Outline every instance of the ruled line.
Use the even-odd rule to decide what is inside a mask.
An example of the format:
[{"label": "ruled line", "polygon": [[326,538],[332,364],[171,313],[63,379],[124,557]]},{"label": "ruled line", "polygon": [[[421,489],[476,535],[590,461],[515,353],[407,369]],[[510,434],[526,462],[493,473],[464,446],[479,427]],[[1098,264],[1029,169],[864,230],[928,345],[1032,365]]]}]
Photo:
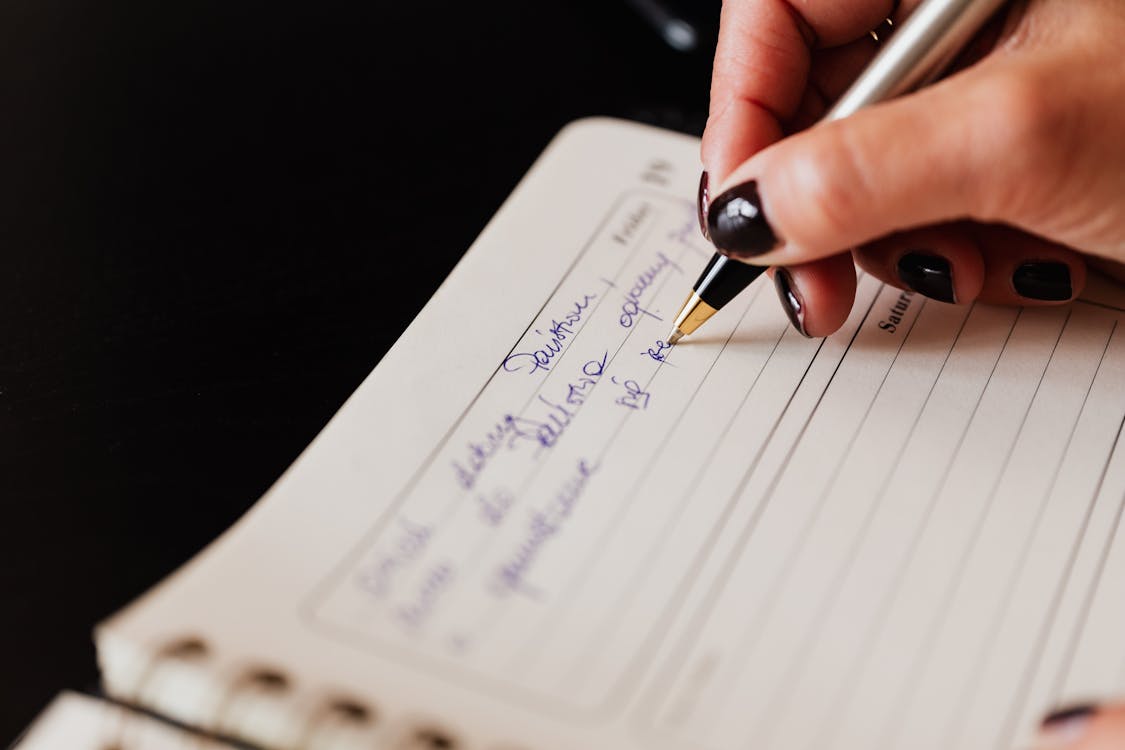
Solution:
[{"label": "ruled line", "polygon": [[897,695],[892,708],[889,712],[890,720],[885,726],[876,744],[881,747],[887,745],[893,732],[898,731],[905,713],[904,708],[912,702],[918,686],[918,673],[925,670],[931,661],[926,657],[930,652],[949,614],[950,607],[966,571],[969,559],[978,542],[1001,480],[1006,471],[1029,415],[1071,316],[1069,310],[1038,380],[1021,420],[990,490],[988,497],[977,516],[967,544],[963,549],[951,577],[944,589],[940,604],[937,609],[938,615],[927,628],[922,646],[911,660],[909,671],[914,677],[907,680],[903,690]]},{"label": "ruled line", "polygon": [[[881,598],[871,625],[861,640],[855,658],[823,719],[810,747],[828,747],[833,724],[840,722],[839,714],[846,696],[844,687],[858,683],[865,671],[862,657],[872,652],[877,638],[886,622],[886,615],[898,598],[908,570],[921,539],[927,529],[938,499],[954,464],[961,453],[966,438],[1022,314],[1021,309],[1013,319],[1008,331],[962,430],[957,443],[946,463],[942,480],[930,495],[923,514],[918,523],[908,548],[911,552],[898,566],[888,589]],[[882,490],[881,497],[886,495],[893,473]],[[920,419],[921,413],[912,428],[911,439]]]},{"label": "ruled line", "polygon": [[[896,350],[866,408],[863,416],[852,432],[846,451],[838,460],[831,476],[804,520],[794,542],[787,551],[779,573],[773,578],[761,603],[755,609],[753,619],[747,624],[746,633],[724,666],[724,685],[731,686],[742,672],[755,647],[760,641],[777,605],[778,600],[806,546],[811,530],[819,518],[832,487],[854,444],[856,438],[866,424],[874,404],[882,392],[903,348],[915,328],[924,308],[924,303],[914,317],[910,327],[898,341]],[[829,389],[826,385],[817,403],[793,445],[782,468],[777,472],[766,497],[772,498],[782,478],[788,471],[790,461],[802,444],[806,431]],[[837,365],[836,372],[840,369],[847,357],[846,352]],[[720,686],[716,692],[723,694],[729,691]],[[862,329],[862,324],[853,337],[852,343]],[[762,738],[763,742],[768,742],[768,738]]]},{"label": "ruled line", "polygon": [[[1083,400],[1074,417],[1050,480],[1036,505],[1034,517],[1028,532],[1022,541],[1016,562],[1004,585],[999,609],[987,629],[985,636],[976,653],[975,666],[965,684],[967,688],[977,683],[985,669],[987,657],[1000,633],[1001,629],[1012,603],[1021,573],[1040,528],[1042,521],[1058,479],[1103,363],[1117,323],[1114,321],[1084,395]],[[966,689],[961,695],[953,716],[943,733],[947,744],[952,740],[952,736],[963,724],[958,723],[960,718],[967,713],[967,704],[972,694],[971,689]],[[1067,566],[1064,570],[1069,570],[1076,556],[1081,535],[1072,543]],[[1059,581],[1054,599],[1060,596],[1065,583],[1065,577]],[[1028,669],[1035,658],[1034,651],[1028,664]],[[1052,610],[1048,610],[1049,619],[1053,619]]]},{"label": "ruled line", "polygon": [[[1065,591],[1072,585],[1072,578],[1079,553],[1085,541],[1106,473],[1125,424],[1125,417],[1122,418],[1103,465],[1097,486],[1087,502],[1082,521],[1061,576],[1051,599],[1046,618],[1040,627],[1032,653],[1017,685],[1015,697],[1000,729],[1001,745],[1005,747],[1012,745],[1020,716],[1026,712],[1028,696],[1034,675],[1039,671],[1046,650],[1049,634],[1053,629]],[[1117,331],[1119,321],[1115,319],[1095,375],[1091,382],[1082,411],[1086,409],[1088,399],[1098,379],[1110,346]],[[1058,471],[1052,483],[1052,491],[1058,476]],[[1113,542],[1111,536],[1107,548]]]}]

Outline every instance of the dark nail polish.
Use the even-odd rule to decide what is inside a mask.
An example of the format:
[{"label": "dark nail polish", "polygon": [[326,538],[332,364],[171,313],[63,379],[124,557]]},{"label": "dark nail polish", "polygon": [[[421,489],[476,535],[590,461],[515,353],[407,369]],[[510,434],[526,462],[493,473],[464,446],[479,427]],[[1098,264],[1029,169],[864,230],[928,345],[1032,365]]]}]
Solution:
[{"label": "dark nail polish", "polygon": [[1052,712],[1043,718],[1040,726],[1045,729],[1059,726],[1070,722],[1087,718],[1097,712],[1097,706],[1092,704],[1081,704],[1073,706],[1067,707]]},{"label": "dark nail polish", "polygon": [[721,253],[734,257],[750,257],[762,254],[777,246],[778,240],[763,213],[756,182],[750,181],[730,189],[711,201],[707,218],[709,237]]},{"label": "dark nail polish", "polygon": [[709,203],[709,176],[707,171],[702,171],[698,188],[697,203],[698,218],[701,232],[705,238],[709,238],[707,222]]},{"label": "dark nail polish", "polygon": [[919,252],[910,252],[900,258],[897,264],[898,277],[907,287],[929,298],[948,303],[954,303],[955,299],[950,262],[943,257]]},{"label": "dark nail polish", "polygon": [[806,338],[810,337],[805,328],[804,321],[804,309],[801,301],[794,291],[791,276],[785,269],[777,268],[774,275],[774,283],[778,296],[789,319],[794,328]]},{"label": "dark nail polish", "polygon": [[1097,709],[1094,705],[1082,704],[1054,711],[1045,717],[1040,724],[1036,747],[1060,749],[1077,745],[1084,740],[1090,729],[1091,721]]},{"label": "dark nail polish", "polygon": [[1054,262],[1029,262],[1017,267],[1012,278],[1013,287],[1019,295],[1029,299],[1048,301],[1068,301],[1073,295],[1069,266],[1064,263]]}]

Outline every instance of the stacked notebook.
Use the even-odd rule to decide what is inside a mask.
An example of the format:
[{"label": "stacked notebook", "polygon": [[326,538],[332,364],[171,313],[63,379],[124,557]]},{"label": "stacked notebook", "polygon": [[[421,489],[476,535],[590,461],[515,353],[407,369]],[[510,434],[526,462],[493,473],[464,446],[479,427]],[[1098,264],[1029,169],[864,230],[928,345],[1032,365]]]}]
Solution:
[{"label": "stacked notebook", "polygon": [[667,350],[659,340],[712,250],[700,236],[690,199],[698,174],[696,140],[634,124],[587,119],[559,135],[401,339],[312,444],[250,513],[176,574],[95,630],[106,700],[64,695],[23,740],[22,748],[165,748],[234,741],[264,748],[453,748],[464,750],[708,749],[847,750],[1023,747],[1040,714],[1057,704],[1125,691],[1125,449],[1125,302],[1110,288],[1064,308],[1014,309],[944,305],[861,278],[855,310],[839,334],[811,341],[790,329],[767,279],[755,284],[682,345]]}]

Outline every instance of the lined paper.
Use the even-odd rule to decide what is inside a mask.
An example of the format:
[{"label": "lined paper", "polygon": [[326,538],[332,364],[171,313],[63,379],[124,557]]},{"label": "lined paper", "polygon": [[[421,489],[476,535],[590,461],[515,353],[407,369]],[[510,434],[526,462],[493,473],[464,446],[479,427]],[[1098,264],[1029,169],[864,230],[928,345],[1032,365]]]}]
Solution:
[{"label": "lined paper", "polygon": [[789,326],[768,279],[762,278],[680,346],[669,349],[660,340],[711,249],[699,234],[689,195],[695,144],[636,126],[599,122],[570,133],[544,158],[398,346],[251,517],[182,575],[104,631],[122,641],[158,642],[171,621],[212,641],[224,675],[248,663],[287,663],[301,686],[299,709],[339,689],[364,694],[396,728],[420,715],[476,739],[467,746],[840,749],[1026,746],[1039,715],[1063,701],[1111,696],[1125,688],[1125,457],[1125,313],[1110,300],[1034,309],[944,305],[861,276],[852,313],[837,335],[807,340]]},{"label": "lined paper", "polygon": [[[674,611],[714,538],[725,530],[734,502],[748,516],[681,659],[686,666],[712,661],[706,684],[671,669],[667,703],[654,711],[651,726],[724,747],[732,736],[780,747],[889,747],[1015,742],[1014,704],[1075,553],[1125,416],[1125,342],[1118,333],[1118,313],[1089,305],[1028,310],[950,307],[861,278],[854,312],[842,330],[828,341],[807,341],[788,328],[764,280],[704,330],[704,338],[667,351],[658,342],[686,286],[685,268],[706,256],[689,205],[639,193],[625,195],[442,446],[371,540],[355,551],[317,612],[323,619],[384,647],[421,650],[480,677],[593,713],[628,689]],[[575,319],[549,358],[530,356],[566,315]]]}]

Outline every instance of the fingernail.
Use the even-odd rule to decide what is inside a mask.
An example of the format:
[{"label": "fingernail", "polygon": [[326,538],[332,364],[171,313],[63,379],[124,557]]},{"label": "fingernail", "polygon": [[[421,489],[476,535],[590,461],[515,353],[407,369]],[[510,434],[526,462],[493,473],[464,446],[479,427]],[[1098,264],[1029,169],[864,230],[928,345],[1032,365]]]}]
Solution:
[{"label": "fingernail", "polygon": [[709,177],[708,173],[705,169],[701,174],[698,190],[697,203],[698,218],[701,232],[705,238],[709,239],[709,235],[707,221],[709,202]]},{"label": "fingernail", "polygon": [[1045,750],[1052,748],[1062,748],[1077,742],[1085,735],[1091,719],[1097,711],[1097,706],[1090,704],[1081,704],[1057,710],[1047,715],[1041,722],[1036,747]]},{"label": "fingernail", "polygon": [[784,309],[793,327],[805,337],[810,338],[805,328],[804,321],[804,309],[801,301],[794,290],[791,276],[788,271],[782,268],[775,269],[774,282],[776,291]]},{"label": "fingernail", "polygon": [[727,191],[710,202],[707,218],[710,239],[723,254],[738,258],[752,257],[767,252],[778,245],[778,240],[762,210],[756,181],[749,181]]},{"label": "fingernail", "polygon": [[1029,299],[1045,301],[1066,301],[1073,296],[1069,266],[1064,263],[1054,262],[1028,262],[1017,267],[1012,278],[1013,287],[1019,295]]},{"label": "fingernail", "polygon": [[907,287],[929,298],[948,303],[954,303],[955,299],[950,262],[941,256],[917,252],[910,252],[900,258],[897,264],[898,277]]}]

